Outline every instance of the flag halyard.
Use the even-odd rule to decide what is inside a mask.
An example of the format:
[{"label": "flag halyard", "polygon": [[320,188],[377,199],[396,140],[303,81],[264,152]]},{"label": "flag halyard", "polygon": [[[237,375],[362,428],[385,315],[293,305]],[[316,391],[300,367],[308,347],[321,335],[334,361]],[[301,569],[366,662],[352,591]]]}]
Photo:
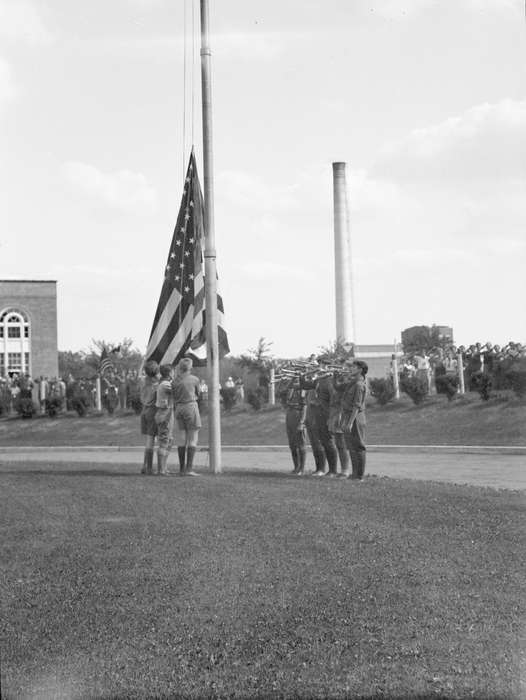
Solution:
[{"label": "flag halyard", "polygon": [[[163,284],[146,353],[146,360],[154,360],[161,364],[175,364],[185,355],[193,357],[195,364],[206,364],[205,311],[205,285],[203,261],[204,224],[203,209],[203,199],[197,172],[195,157],[192,150],[187,171],[181,204],[165,267]],[[219,352],[221,357],[229,352],[227,337],[222,324],[223,318],[223,303],[219,293],[217,297],[219,314],[218,325]]]}]

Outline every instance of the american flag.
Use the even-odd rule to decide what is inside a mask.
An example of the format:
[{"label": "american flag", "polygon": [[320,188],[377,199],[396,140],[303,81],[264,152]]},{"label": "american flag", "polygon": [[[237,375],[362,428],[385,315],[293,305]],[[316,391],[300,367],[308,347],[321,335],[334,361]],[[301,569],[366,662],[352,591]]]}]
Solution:
[{"label": "american flag", "polygon": [[[112,361],[110,358],[107,348],[103,347],[100,358],[99,369],[99,373],[102,377],[106,371],[110,369],[115,369]],[[111,352],[115,352],[113,349]]]},{"label": "american flag", "polygon": [[[197,173],[195,157],[192,150],[187,171],[181,204],[164,272],[164,280],[146,352],[146,360],[154,360],[161,364],[175,364],[185,355],[193,357],[195,364],[206,364],[205,309],[205,292],[202,248],[204,237],[203,200]],[[227,336],[223,326],[224,315],[222,298],[218,292],[217,298],[218,314],[218,341],[220,357],[229,352]]]}]

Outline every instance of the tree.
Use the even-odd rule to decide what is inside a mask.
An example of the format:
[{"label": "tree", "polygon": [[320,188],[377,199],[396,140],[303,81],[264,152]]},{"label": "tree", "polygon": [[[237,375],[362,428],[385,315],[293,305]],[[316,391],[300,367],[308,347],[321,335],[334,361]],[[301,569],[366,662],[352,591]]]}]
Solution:
[{"label": "tree", "polygon": [[111,354],[112,362],[117,373],[128,373],[132,370],[139,370],[143,361],[143,355],[137,348],[133,348],[133,340],[125,337],[119,344],[110,343],[104,340],[92,340],[92,344],[88,351],[59,351],[59,375],[65,378],[72,376],[77,379],[82,377],[93,378],[98,374],[101,355],[104,349]]},{"label": "tree", "polygon": [[270,349],[273,343],[266,341],[264,337],[260,337],[256,348],[248,350],[248,354],[242,354],[239,358],[237,362],[241,368],[245,368],[251,373],[257,374],[259,387],[267,388],[270,380],[270,370],[274,365],[274,361]]},{"label": "tree", "polygon": [[59,351],[58,356],[59,375],[62,377],[67,379],[70,375],[76,378],[84,377],[89,378],[93,377],[95,374],[92,368],[88,368],[86,363],[87,353],[83,351]]},{"label": "tree", "polygon": [[451,342],[449,338],[441,335],[439,327],[434,324],[430,327],[425,325],[411,327],[404,330],[401,334],[402,345],[404,353],[409,355],[423,352],[428,355],[434,348],[440,347],[445,348],[449,346]]},{"label": "tree", "polygon": [[354,344],[341,341],[342,340],[335,340],[328,345],[321,348],[321,354],[326,356],[330,361],[335,363],[348,360],[354,358]]},{"label": "tree", "polygon": [[143,355],[137,348],[133,348],[133,339],[125,337],[120,343],[109,343],[104,340],[98,340],[92,339],[92,345],[86,359],[87,364],[98,372],[101,355],[104,349],[110,354],[116,373],[128,373],[133,370],[138,371],[143,361]]}]

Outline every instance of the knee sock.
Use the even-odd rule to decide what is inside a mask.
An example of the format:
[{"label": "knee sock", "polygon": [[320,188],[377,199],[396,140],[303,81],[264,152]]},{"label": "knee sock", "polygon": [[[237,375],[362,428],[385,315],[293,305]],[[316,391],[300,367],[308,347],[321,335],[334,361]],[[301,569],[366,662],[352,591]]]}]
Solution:
[{"label": "knee sock", "polygon": [[366,460],[366,452],[362,450],[359,454],[359,474],[360,478],[363,478],[365,472]]},{"label": "knee sock", "polygon": [[300,447],[297,452],[298,456],[298,473],[303,473],[305,465],[306,459],[306,448],[304,447]]},{"label": "knee sock", "polygon": [[186,470],[187,472],[192,471],[193,461],[196,450],[196,446],[189,446],[185,449],[187,450],[186,465]]},{"label": "knee sock", "polygon": [[342,473],[348,473],[349,469],[349,461],[350,463],[349,455],[347,451],[343,437],[343,435],[339,434],[336,437],[336,445],[339,459],[341,467]]},{"label": "knee sock", "polygon": [[298,457],[297,452],[295,447],[291,448],[290,448],[294,469],[293,471],[296,472],[298,469]]},{"label": "knee sock", "polygon": [[185,446],[179,446],[178,448],[178,452],[180,471],[182,474],[185,470],[186,448]]}]

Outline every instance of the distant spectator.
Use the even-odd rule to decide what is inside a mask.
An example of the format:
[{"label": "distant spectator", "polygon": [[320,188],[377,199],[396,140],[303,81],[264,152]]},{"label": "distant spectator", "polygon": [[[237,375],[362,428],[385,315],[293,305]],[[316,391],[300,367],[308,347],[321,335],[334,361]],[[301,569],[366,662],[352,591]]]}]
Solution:
[{"label": "distant spectator", "polygon": [[421,352],[421,354],[415,354],[416,373],[416,377],[420,379],[424,383],[427,392],[429,392],[430,384],[430,375],[431,367],[429,357],[424,353],[426,352]]},{"label": "distant spectator", "polygon": [[202,378],[199,383],[198,389],[199,393],[198,398],[198,405],[200,411],[203,407],[207,404],[208,394],[208,387],[205,381]]},{"label": "distant spectator", "polygon": [[124,373],[120,373],[122,374],[116,376],[115,381],[118,396],[119,408],[121,411],[125,411],[127,407],[128,389],[128,385],[127,378]]},{"label": "distant spectator", "polygon": [[237,378],[235,382],[235,386],[236,392],[235,394],[236,398],[236,403],[241,404],[243,404],[245,399],[244,384],[243,380],[241,378]]}]

